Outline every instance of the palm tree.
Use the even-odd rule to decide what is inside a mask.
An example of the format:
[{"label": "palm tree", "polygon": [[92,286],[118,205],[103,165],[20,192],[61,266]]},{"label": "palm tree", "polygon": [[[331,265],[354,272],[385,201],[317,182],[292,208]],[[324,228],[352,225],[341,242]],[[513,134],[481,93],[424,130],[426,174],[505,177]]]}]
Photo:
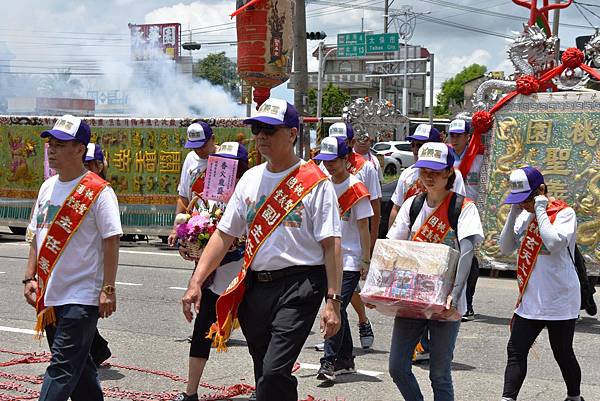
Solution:
[{"label": "palm tree", "polygon": [[71,70],[68,68],[63,70],[59,70],[40,79],[40,81],[38,89],[43,95],[57,97],[73,97],[78,96],[83,88],[82,82],[78,79],[72,77]]}]

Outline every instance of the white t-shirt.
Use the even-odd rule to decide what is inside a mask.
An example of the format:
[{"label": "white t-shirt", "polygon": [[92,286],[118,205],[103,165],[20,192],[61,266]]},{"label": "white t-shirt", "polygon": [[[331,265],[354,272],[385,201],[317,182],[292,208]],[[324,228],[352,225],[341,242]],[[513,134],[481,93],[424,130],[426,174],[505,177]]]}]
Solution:
[{"label": "white t-shirt", "polygon": [[[520,305],[515,312],[523,318],[539,320],[565,320],[578,318],[580,308],[580,286],[577,274],[569,253],[574,254],[577,224],[575,213],[572,208],[567,208],[558,212],[553,225],[560,235],[566,237],[568,242],[568,248],[562,248],[557,254],[551,254],[543,244],[538,256],[526,288]],[[534,218],[534,214],[524,211],[516,218],[514,230],[522,242],[530,221]]]},{"label": "white t-shirt", "polygon": [[363,155],[362,155],[368,162],[372,163],[372,164],[375,169],[379,180],[381,184],[384,180],[384,176],[379,159],[375,156],[368,152],[367,154]]},{"label": "white t-shirt", "polygon": [[191,188],[195,180],[198,176],[201,173],[206,169],[208,161],[207,159],[202,159],[192,150],[187,155],[182,166],[180,181],[178,187],[178,194],[190,200],[192,199]]},{"label": "white t-shirt", "polygon": [[[481,242],[484,238],[482,226],[478,211],[474,203],[467,203],[463,208],[459,216],[457,227],[458,235],[451,228],[443,243],[459,251],[459,241],[470,236],[475,236],[475,244]],[[410,208],[416,196],[412,196],[403,203],[395,220],[387,235],[387,238],[398,240],[410,240],[418,230],[435,210],[435,208],[430,207],[425,199],[422,209],[416,218],[413,226],[409,229],[410,221]],[[457,305],[457,311],[462,316],[466,311],[466,284]]]},{"label": "white t-shirt", "polygon": [[[351,209],[341,216],[341,229],[342,237],[341,241],[342,259],[343,270],[348,271],[360,271],[362,255],[362,250],[357,222],[359,220],[373,216],[373,211],[368,197],[364,197],[357,202]],[[351,174],[344,182],[337,184],[333,183],[336,194],[338,198],[350,187],[359,181],[356,177]]]},{"label": "white t-shirt", "polygon": [[[403,204],[405,200],[404,197],[406,193],[413,185],[417,180],[419,176],[419,171],[420,169],[413,166],[410,166],[403,170],[398,180],[397,185],[391,199],[394,204],[399,207]],[[465,185],[462,176],[459,171],[455,171],[456,175],[456,178],[453,185],[452,191],[461,195],[466,196]]]},{"label": "white t-shirt", "polygon": [[[483,155],[477,155],[474,160],[468,173],[464,184],[466,188],[466,196],[476,202],[479,195],[480,185],[480,171],[483,163],[484,157]],[[462,160],[466,153],[466,148],[462,155],[461,154],[459,159],[454,151],[455,160],[454,167],[458,169]],[[462,180],[462,174],[458,173],[461,177]]]},{"label": "white t-shirt", "polygon": [[[122,234],[118,203],[115,193],[111,187],[105,187],[93,204],[77,230],[72,236],[55,265],[47,285],[44,301],[46,306],[55,306],[69,304],[98,305],[99,296],[103,281],[104,268],[103,259],[103,239],[113,236]],[[38,256],[47,234],[48,229],[65,200],[71,193],[83,176],[67,182],[60,182],[57,175],[50,178],[43,183],[38,194],[28,229],[35,233]]]},{"label": "white t-shirt", "polygon": [[[373,164],[367,161],[359,171],[355,175],[355,177],[365,184],[370,195],[370,200],[378,199],[382,197],[381,185],[378,178],[377,173]],[[322,161],[319,165],[320,169],[330,178],[330,175]]]},{"label": "white t-shirt", "polygon": [[[272,271],[296,265],[321,265],[325,263],[323,249],[319,241],[329,237],[341,237],[340,219],[337,198],[332,183],[328,180],[323,180],[313,188],[291,212],[286,216],[281,224],[275,229],[256,253],[250,269],[256,271]],[[283,172],[275,173],[268,171],[266,162],[247,171],[239,181],[218,226],[221,231],[238,238],[246,234],[256,212],[281,181],[304,161],[301,161]]]}]

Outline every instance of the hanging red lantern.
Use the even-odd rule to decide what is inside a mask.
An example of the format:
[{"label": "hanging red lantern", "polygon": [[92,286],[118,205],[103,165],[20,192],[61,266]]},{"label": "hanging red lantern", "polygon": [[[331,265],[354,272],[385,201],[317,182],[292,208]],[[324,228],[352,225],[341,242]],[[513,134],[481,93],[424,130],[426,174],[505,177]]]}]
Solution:
[{"label": "hanging red lantern", "polygon": [[270,89],[286,81],[290,77],[293,47],[293,18],[295,4],[294,0],[237,0],[237,11],[231,15],[236,17],[238,44],[238,73],[243,80],[254,88],[254,100],[259,107],[270,95]]}]

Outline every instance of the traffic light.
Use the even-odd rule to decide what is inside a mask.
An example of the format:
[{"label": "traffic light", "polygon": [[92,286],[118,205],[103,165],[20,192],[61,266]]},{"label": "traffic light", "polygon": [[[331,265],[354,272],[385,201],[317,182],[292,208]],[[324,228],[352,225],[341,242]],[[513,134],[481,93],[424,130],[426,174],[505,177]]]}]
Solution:
[{"label": "traffic light", "polygon": [[201,44],[196,42],[186,42],[182,44],[183,49],[188,50],[200,50],[201,48]]},{"label": "traffic light", "polygon": [[321,40],[326,38],[327,36],[325,32],[321,31],[322,32],[307,32],[306,35],[307,36],[307,40]]}]

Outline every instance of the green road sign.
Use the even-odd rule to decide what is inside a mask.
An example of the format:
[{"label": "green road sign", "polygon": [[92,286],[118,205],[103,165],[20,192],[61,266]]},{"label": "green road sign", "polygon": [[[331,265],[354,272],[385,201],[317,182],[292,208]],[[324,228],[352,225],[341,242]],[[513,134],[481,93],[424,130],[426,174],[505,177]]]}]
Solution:
[{"label": "green road sign", "polygon": [[[371,53],[390,52],[399,50],[399,37],[398,33],[386,33],[382,34],[378,34],[370,35],[366,36],[366,52]],[[339,34],[338,36],[338,42],[339,40]]]},{"label": "green road sign", "polygon": [[366,48],[365,44],[366,40],[366,36],[365,32],[355,32],[353,33],[343,33],[337,35],[337,57],[361,57],[366,55]]}]

